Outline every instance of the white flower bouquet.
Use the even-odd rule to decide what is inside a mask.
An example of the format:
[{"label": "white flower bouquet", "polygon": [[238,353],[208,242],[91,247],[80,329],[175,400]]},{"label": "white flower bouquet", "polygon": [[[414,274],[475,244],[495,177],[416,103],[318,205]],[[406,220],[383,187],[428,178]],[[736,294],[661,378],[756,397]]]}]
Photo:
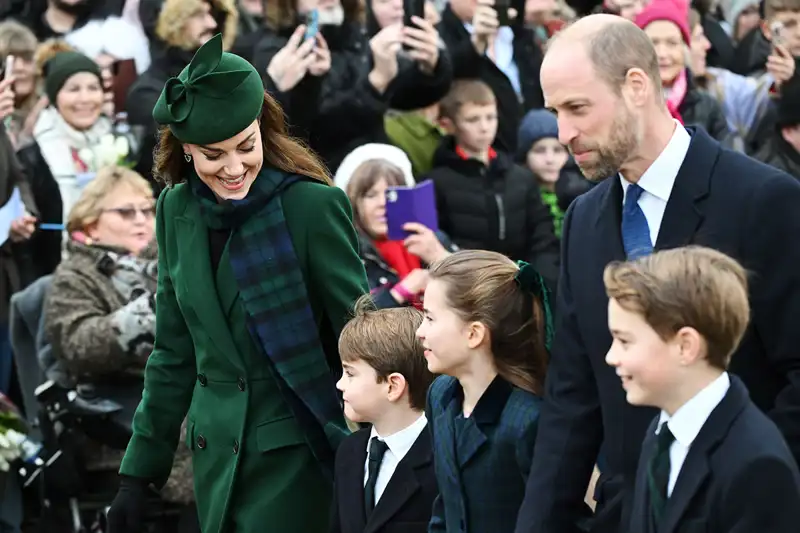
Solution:
[{"label": "white flower bouquet", "polygon": [[93,146],[81,149],[77,155],[88,168],[88,172],[96,173],[100,169],[107,166],[132,166],[125,160],[130,153],[130,145],[128,139],[122,136],[115,137],[113,134],[107,134],[100,138],[99,142]]},{"label": "white flower bouquet", "polygon": [[20,459],[24,461],[38,454],[40,446],[30,441],[26,435],[28,428],[18,409],[7,397],[0,393],[0,472],[9,472],[13,463]]}]

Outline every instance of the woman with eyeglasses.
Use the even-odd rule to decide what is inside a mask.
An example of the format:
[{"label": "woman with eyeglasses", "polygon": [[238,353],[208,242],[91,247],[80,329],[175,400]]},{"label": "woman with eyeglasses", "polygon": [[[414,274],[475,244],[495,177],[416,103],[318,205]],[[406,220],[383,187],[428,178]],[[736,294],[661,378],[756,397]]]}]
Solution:
[{"label": "woman with eyeglasses", "polygon": [[264,88],[258,71],[243,58],[223,51],[219,34],[202,46],[180,74],[167,82],[152,114],[161,127],[154,172],[167,186],[158,201],[156,224],[159,258],[155,346],[145,371],[145,389],[133,422],[133,434],[120,470],[124,480],[107,516],[112,533],[140,533],[149,485],[160,487],[168,475],[182,419],[187,416],[187,443],[192,452],[195,493],[202,531],[318,533],[327,532],[332,493],[332,465],[337,446],[349,433],[336,383],[341,367],[337,340],[356,300],[368,291],[349,202],[344,192],[334,186],[316,155],[287,135],[283,111]]},{"label": "woman with eyeglasses", "polygon": [[[126,396],[140,397],[143,384],[143,370],[154,344],[155,326],[154,296],[156,291],[157,263],[154,235],[155,213],[151,187],[145,179],[132,170],[121,167],[107,167],[98,172],[97,177],[87,185],[69,213],[67,227],[70,238],[66,244],[66,256],[56,270],[44,308],[44,330],[52,348],[55,364],[48,369],[48,376],[69,387],[79,384],[95,386],[101,395],[123,403]],[[86,469],[115,482],[123,453],[88,439],[79,450]],[[166,500],[189,505],[193,500],[189,450],[184,446],[179,450],[170,479],[162,494]],[[187,508],[188,520],[194,514]]]}]

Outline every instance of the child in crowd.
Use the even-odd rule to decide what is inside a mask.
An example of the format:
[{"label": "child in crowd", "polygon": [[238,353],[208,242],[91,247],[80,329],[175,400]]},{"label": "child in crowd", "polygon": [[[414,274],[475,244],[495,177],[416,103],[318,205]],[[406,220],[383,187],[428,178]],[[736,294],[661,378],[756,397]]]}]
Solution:
[{"label": "child in crowd", "polygon": [[745,270],[734,260],[715,250],[693,246],[654,253],[633,262],[611,264],[605,269],[604,280],[609,300],[608,320],[613,342],[605,361],[616,369],[630,404],[655,407],[661,410],[646,433],[637,471],[635,496],[629,532],[688,531],[698,524],[707,533],[742,531],[796,532],[800,521],[800,473],[779,429],[753,404],[742,381],[725,370],[745,331],[750,315]]},{"label": "child in crowd", "polygon": [[564,212],[560,207],[556,193],[556,184],[560,177],[562,170],[569,160],[569,155],[566,147],[559,142],[557,119],[553,113],[544,109],[530,110],[522,120],[518,136],[517,160],[531,171],[537,179],[541,193],[542,201],[549,207],[555,229],[556,236],[560,238]]},{"label": "child in crowd", "polygon": [[543,204],[537,181],[528,169],[514,163],[512,156],[492,148],[498,128],[498,113],[495,95],[487,84],[478,80],[460,80],[454,82],[449,93],[440,103],[441,123],[451,135],[444,138],[435,155],[434,168],[425,178],[434,181],[440,229],[446,233],[459,248],[489,250],[501,253],[514,260],[528,260],[553,288],[558,275],[559,243],[555,236],[549,208]]},{"label": "child in crowd", "polygon": [[428,392],[427,415],[430,422],[436,472],[440,493],[434,504],[429,532],[513,533],[531,464],[537,430],[550,326],[547,295],[542,278],[526,263],[516,264],[499,253],[477,250],[456,252],[432,266],[424,300],[425,318],[417,333],[422,342],[430,372],[444,375],[436,379]]},{"label": "child in crowd", "polygon": [[426,533],[433,501],[438,492],[432,460],[431,438],[424,413],[426,394],[433,378],[427,367],[420,342],[415,338],[415,331],[422,321],[422,313],[413,307],[374,310],[370,296],[365,296],[356,303],[356,315],[343,329],[338,343],[344,374],[336,385],[343,393],[345,415],[352,421],[372,425],[349,436],[338,448],[335,464],[335,484],[331,532],[349,533],[401,531],[405,533]]}]

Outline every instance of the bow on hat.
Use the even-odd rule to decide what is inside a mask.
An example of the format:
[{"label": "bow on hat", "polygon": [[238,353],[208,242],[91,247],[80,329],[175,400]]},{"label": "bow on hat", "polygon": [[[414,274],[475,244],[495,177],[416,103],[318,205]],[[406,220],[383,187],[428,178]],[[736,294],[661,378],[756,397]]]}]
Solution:
[{"label": "bow on hat", "polygon": [[216,99],[222,99],[237,89],[246,79],[251,72],[247,70],[234,70],[217,72],[223,56],[222,34],[218,33],[199,49],[187,67],[176,77],[170,78],[165,85],[163,102],[159,102],[153,113],[155,120],[162,125],[181,123],[187,119],[191,113],[198,96]]}]

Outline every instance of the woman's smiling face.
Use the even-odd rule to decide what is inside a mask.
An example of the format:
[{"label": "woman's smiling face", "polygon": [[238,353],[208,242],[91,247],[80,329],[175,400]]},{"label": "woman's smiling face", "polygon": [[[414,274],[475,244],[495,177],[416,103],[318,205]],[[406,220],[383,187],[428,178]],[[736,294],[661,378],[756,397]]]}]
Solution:
[{"label": "woman's smiling face", "polygon": [[240,200],[246,197],[263,164],[263,143],[258,121],[254,121],[250,126],[232,138],[216,143],[206,145],[184,144],[184,153],[190,155],[199,178],[210,188],[218,200]]},{"label": "woman's smiling face", "polygon": [[104,101],[104,94],[101,80],[94,74],[87,72],[78,72],[68,78],[57,95],[55,104],[58,111],[66,122],[76,130],[83,131],[92,127],[97,121],[101,114]]}]

